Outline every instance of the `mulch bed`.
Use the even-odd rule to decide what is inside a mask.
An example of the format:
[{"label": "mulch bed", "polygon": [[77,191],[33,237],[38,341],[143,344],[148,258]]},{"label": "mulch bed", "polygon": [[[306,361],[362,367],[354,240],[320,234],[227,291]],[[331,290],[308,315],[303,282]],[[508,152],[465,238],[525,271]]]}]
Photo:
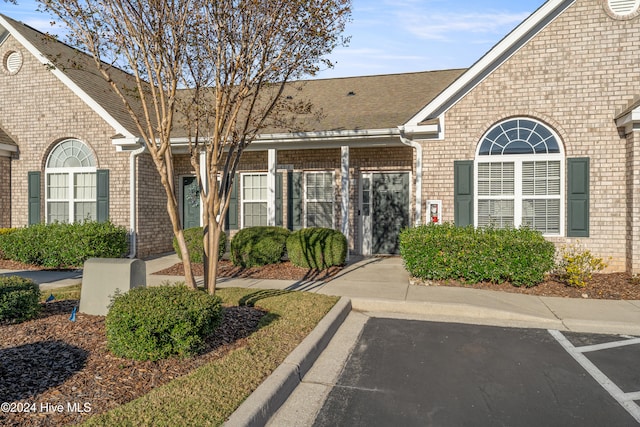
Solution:
[{"label": "mulch bed", "polygon": [[[196,357],[185,359],[175,358],[153,362],[137,362],[113,356],[107,349],[104,317],[78,314],[74,323],[69,320],[70,314],[77,301],[68,300],[43,304],[43,309],[38,318],[21,324],[0,326],[0,359],[2,366],[0,373],[0,402],[14,402],[14,410],[20,409],[28,413],[14,413],[0,412],[0,426],[56,426],[81,422],[91,415],[107,411],[145,394],[154,388],[166,383],[222,356],[233,349],[243,346],[246,339],[256,328],[264,312],[250,307],[224,307],[223,321],[215,333],[207,340],[205,349]],[[91,411],[82,413],[73,411],[75,403],[78,408]],[[53,411],[57,405],[62,405],[62,412]]]},{"label": "mulch bed", "polygon": [[[290,261],[258,267],[254,267],[246,268],[235,266],[228,260],[220,260],[218,267],[218,277],[268,279],[293,280],[299,281],[304,280],[326,281],[330,279],[341,271],[342,267],[334,266],[324,270],[309,269],[295,266]],[[184,276],[183,263],[178,263],[170,267],[152,274],[162,275]],[[195,276],[204,276],[204,271],[203,264],[193,263],[192,268]]]}]

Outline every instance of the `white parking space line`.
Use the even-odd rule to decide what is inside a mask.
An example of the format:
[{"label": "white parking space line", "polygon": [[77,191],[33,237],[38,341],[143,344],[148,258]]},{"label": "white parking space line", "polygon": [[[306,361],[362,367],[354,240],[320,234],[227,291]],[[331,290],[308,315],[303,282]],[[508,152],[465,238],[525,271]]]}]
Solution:
[{"label": "white parking space line", "polygon": [[639,424],[640,422],[640,406],[633,401],[638,399],[640,392],[628,393],[624,392],[614,383],[583,354],[584,350],[580,352],[560,331],[554,330],[547,330],[569,354],[614,398]]},{"label": "white parking space line", "polygon": [[577,347],[574,347],[577,351],[582,353],[594,351],[610,349],[625,346],[631,345],[640,344],[640,338],[632,338],[634,339],[629,339],[593,345]]}]

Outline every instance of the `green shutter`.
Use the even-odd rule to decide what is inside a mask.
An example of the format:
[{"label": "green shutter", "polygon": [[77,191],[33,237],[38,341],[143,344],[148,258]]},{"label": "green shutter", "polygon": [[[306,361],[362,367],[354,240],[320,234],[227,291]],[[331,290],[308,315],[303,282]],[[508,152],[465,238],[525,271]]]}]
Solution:
[{"label": "green shutter", "polygon": [[32,172],[28,172],[28,225],[37,224],[41,222],[41,173],[37,170]]},{"label": "green shutter", "polygon": [[294,231],[302,228],[302,178],[303,174],[300,172],[290,172],[288,174],[288,221],[287,228]]},{"label": "green shutter", "polygon": [[589,210],[590,162],[590,158],[568,158],[568,184],[567,207],[567,221],[568,225],[567,234],[568,237],[589,237]]},{"label": "green shutter", "polygon": [[473,225],[474,221],[474,162],[470,161],[454,161],[454,222],[456,226],[462,226]]},{"label": "green shutter", "polygon": [[109,170],[97,170],[96,178],[97,186],[97,222],[104,222],[108,221],[109,217]]},{"label": "green shutter", "polygon": [[283,227],[283,175],[280,171],[276,175],[275,201],[276,217],[275,225],[279,227]]},{"label": "green shutter", "polygon": [[238,223],[239,216],[238,213],[238,182],[240,178],[239,174],[235,174],[232,185],[231,190],[230,200],[225,223],[227,230],[236,230],[239,228]]}]

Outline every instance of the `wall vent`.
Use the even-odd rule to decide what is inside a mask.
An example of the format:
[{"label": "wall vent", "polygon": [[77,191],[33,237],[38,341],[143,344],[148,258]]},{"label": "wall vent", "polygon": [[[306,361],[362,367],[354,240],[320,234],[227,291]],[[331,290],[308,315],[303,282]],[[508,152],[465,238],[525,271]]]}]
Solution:
[{"label": "wall vent", "polygon": [[623,16],[632,14],[632,13],[636,12],[640,4],[640,0],[608,0],[608,5],[611,11],[617,15]]}]

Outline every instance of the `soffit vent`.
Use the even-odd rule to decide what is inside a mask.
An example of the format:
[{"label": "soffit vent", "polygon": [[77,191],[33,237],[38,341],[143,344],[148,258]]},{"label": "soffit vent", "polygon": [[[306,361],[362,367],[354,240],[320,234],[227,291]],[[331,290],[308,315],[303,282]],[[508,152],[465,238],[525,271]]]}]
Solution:
[{"label": "soffit vent", "polygon": [[16,74],[20,69],[22,65],[23,61],[22,54],[18,51],[11,51],[6,54],[4,58],[3,65],[4,70],[10,74]]},{"label": "soffit vent", "polygon": [[640,4],[640,0],[608,0],[608,5],[611,11],[617,15],[623,16],[632,14],[632,13],[636,12]]}]

